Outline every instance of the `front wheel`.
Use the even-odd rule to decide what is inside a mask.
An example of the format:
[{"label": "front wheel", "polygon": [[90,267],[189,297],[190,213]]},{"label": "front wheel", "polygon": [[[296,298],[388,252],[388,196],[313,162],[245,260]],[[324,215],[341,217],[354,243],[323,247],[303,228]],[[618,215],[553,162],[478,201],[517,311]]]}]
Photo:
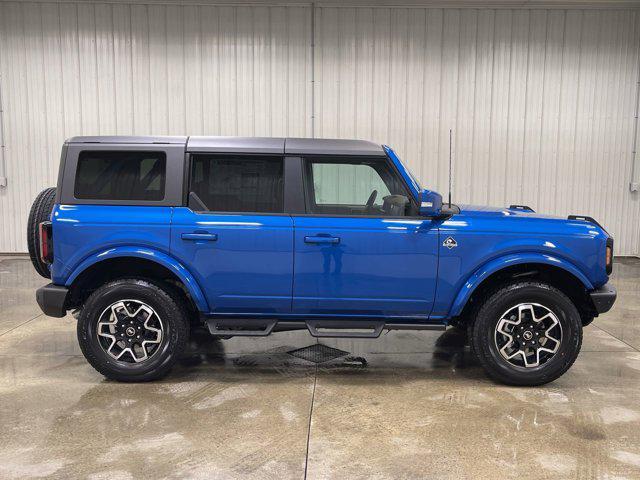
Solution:
[{"label": "front wheel", "polygon": [[575,361],[580,350],[582,339],[582,322],[578,311],[569,298],[556,288],[542,282],[516,282],[497,291],[486,300],[479,309],[476,319],[470,328],[470,340],[474,351],[483,367],[492,378],[506,384],[534,386],[550,382],[556,379],[566,372]]},{"label": "front wheel", "polygon": [[85,303],[78,321],[77,332],[79,343],[84,356],[95,369],[106,377],[119,381],[138,382],[154,380],[162,377],[168,372],[184,350],[188,338],[189,328],[184,302],[170,288],[166,288],[162,285],[139,279],[122,279],[105,284],[92,293]]}]

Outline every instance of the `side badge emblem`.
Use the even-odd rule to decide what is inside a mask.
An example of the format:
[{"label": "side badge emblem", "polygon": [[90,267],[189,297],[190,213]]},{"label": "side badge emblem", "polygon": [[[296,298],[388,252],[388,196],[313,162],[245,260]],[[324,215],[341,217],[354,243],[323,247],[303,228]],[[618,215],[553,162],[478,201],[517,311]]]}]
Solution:
[{"label": "side badge emblem", "polygon": [[443,246],[449,249],[451,249],[457,247],[458,245],[456,241],[453,237],[449,236],[450,237],[447,237],[443,243]]}]

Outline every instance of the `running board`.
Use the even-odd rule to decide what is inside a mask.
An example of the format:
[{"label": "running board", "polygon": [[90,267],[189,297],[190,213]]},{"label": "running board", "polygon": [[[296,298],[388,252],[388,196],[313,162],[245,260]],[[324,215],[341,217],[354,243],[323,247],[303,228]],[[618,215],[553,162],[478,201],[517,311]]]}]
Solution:
[{"label": "running board", "polygon": [[358,320],[348,319],[311,319],[300,321],[273,319],[239,318],[210,318],[205,321],[210,333],[215,336],[267,336],[274,332],[307,329],[313,337],[322,338],[378,338],[384,330],[432,330],[443,331],[447,328],[445,324],[411,323],[403,323],[387,322],[380,320],[362,319]]},{"label": "running board", "polygon": [[232,318],[230,319],[208,319],[206,322],[210,333],[215,336],[266,336],[270,335],[273,329],[278,322],[278,319],[238,319]]},{"label": "running board", "polygon": [[313,337],[334,338],[378,338],[383,330],[385,323],[384,321],[373,321],[365,320],[357,321],[325,320],[320,319],[316,320],[307,320],[306,323],[308,330]]}]

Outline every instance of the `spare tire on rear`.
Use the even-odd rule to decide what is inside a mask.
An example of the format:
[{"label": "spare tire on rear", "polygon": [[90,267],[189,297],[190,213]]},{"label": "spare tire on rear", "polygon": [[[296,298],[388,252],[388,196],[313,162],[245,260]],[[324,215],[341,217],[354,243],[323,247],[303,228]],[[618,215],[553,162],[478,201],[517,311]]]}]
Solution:
[{"label": "spare tire on rear", "polygon": [[27,237],[28,249],[32,264],[38,273],[45,278],[50,278],[50,272],[47,265],[40,257],[40,249],[39,226],[41,222],[50,220],[51,215],[55,201],[56,188],[51,187],[44,190],[37,196],[32,205],[28,219],[27,232]]}]

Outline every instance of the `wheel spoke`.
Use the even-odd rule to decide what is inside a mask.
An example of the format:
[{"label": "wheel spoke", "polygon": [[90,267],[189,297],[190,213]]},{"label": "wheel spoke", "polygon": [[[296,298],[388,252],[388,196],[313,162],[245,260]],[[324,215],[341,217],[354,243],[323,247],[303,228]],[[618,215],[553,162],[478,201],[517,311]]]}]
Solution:
[{"label": "wheel spoke", "polygon": [[[526,354],[524,356],[524,361],[525,367],[531,368],[539,365],[539,350],[535,350],[530,356]],[[532,358],[536,361],[529,362],[529,357],[534,357]]]},{"label": "wheel spoke", "polygon": [[[544,351],[548,351],[551,353],[555,353],[558,349],[560,347],[561,341],[552,337],[548,336],[547,335],[546,340],[544,346],[540,348],[546,350]],[[551,348],[547,347],[547,343],[548,343],[551,342],[555,345]]]},{"label": "wheel spoke", "polygon": [[127,314],[127,310],[125,304],[122,302],[117,302],[110,307],[110,309],[112,313],[112,317],[116,322],[118,318],[118,312],[124,310],[125,314]]},{"label": "wheel spoke", "polygon": [[535,322],[539,324],[539,323],[548,318],[550,318],[553,320],[555,320],[555,315],[554,315],[550,312],[546,314],[539,318],[535,319]]},{"label": "wheel spoke", "polygon": [[[130,353],[130,348],[123,348],[116,356],[115,354],[115,359],[118,360],[126,353]],[[110,353],[112,352],[107,352]]]}]

